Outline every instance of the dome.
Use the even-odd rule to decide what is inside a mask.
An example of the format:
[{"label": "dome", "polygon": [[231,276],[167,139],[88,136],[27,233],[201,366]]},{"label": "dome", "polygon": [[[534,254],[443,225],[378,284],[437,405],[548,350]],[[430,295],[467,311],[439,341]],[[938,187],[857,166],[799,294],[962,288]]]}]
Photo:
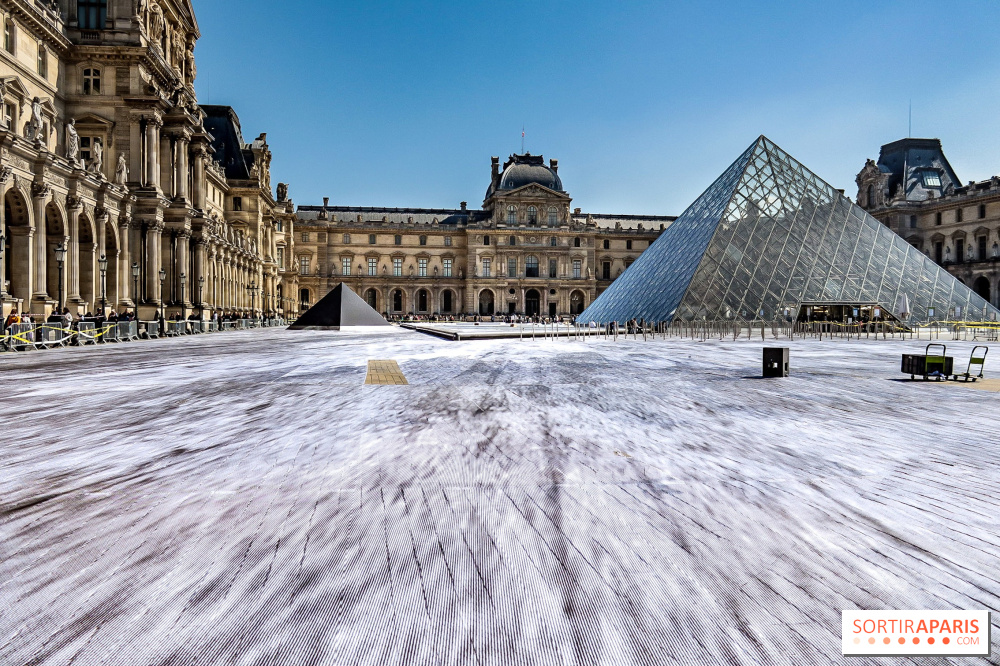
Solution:
[{"label": "dome", "polygon": [[487,198],[498,191],[511,191],[529,184],[537,184],[555,191],[562,192],[563,188],[561,181],[555,169],[545,165],[543,156],[523,155],[513,155],[509,158],[496,182],[491,185],[487,193]]}]

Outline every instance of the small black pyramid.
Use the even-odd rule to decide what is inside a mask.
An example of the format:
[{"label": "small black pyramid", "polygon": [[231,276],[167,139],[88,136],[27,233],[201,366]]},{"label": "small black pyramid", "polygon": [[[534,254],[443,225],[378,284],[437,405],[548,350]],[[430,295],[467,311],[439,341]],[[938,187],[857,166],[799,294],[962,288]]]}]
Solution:
[{"label": "small black pyramid", "polygon": [[344,283],[342,282],[311,308],[300,316],[287,330],[338,330],[346,326],[386,326],[390,325],[382,316]]}]

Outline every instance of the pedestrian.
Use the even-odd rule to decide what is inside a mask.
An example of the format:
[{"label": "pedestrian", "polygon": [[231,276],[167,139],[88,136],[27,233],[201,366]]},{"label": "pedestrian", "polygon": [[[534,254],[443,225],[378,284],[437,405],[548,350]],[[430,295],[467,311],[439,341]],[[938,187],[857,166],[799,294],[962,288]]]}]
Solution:
[{"label": "pedestrian", "polygon": [[13,326],[22,322],[22,320],[18,313],[18,311],[15,306],[8,315],[4,323],[4,329],[5,331],[9,329]]}]

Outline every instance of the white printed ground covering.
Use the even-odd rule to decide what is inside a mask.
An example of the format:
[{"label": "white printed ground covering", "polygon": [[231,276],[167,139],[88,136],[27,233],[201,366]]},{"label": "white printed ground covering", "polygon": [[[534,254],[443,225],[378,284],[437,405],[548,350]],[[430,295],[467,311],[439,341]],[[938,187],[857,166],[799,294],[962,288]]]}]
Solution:
[{"label": "white printed ground covering", "polygon": [[[941,664],[949,660],[844,658],[839,655],[841,608],[1000,609],[1000,477],[997,393],[949,385],[900,382],[899,354],[922,351],[923,343],[810,340],[791,342],[791,378],[761,380],[761,342],[513,340],[450,342],[396,328],[380,333],[258,331],[0,356],[5,390],[0,466],[0,664]],[[408,386],[363,386],[368,359],[395,359]],[[971,344],[948,344],[963,369]],[[998,663],[994,658],[952,659],[955,664]],[[1000,347],[985,368],[1000,374]]]}]

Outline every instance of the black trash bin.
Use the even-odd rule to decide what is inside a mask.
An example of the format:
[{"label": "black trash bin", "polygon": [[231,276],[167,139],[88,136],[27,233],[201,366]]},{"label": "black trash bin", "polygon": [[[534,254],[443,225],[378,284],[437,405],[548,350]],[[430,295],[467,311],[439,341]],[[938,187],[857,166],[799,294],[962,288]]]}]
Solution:
[{"label": "black trash bin", "polygon": [[763,349],[763,377],[789,377],[789,348],[783,347],[772,347]]}]

